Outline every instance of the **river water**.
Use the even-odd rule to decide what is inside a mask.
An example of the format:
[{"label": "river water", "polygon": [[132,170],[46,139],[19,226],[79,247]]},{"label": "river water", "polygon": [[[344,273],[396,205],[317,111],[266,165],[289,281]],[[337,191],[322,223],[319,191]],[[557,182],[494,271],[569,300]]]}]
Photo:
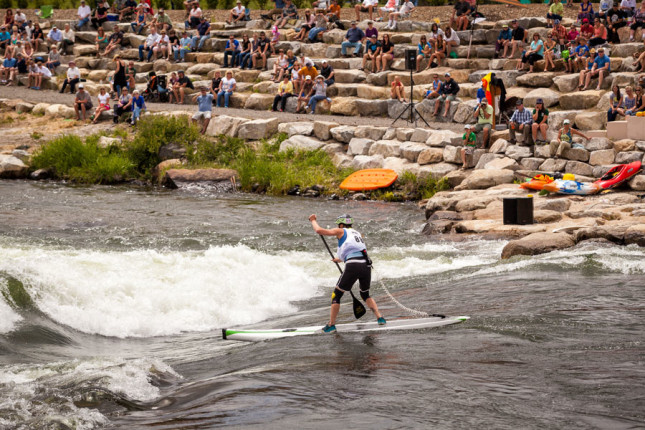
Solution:
[{"label": "river water", "polygon": [[[645,429],[645,249],[588,242],[570,250],[501,262],[499,257],[505,241],[470,240],[454,243],[421,236],[423,212],[414,205],[279,198],[241,194],[224,194],[198,187],[173,191],[109,187],[75,187],[59,184],[0,180],[0,428],[5,429],[203,429],[228,426],[244,428],[382,428],[601,429]],[[252,344],[221,340],[221,327],[282,327],[323,324],[327,321],[329,297],[338,274],[306,218],[315,211],[323,226],[331,224],[339,213],[350,212],[367,241],[380,279],[403,304],[432,313],[472,316],[466,323],[431,330],[299,337]],[[408,316],[388,299],[376,281],[372,293],[387,319]],[[340,321],[352,321],[351,308],[342,306]]]}]

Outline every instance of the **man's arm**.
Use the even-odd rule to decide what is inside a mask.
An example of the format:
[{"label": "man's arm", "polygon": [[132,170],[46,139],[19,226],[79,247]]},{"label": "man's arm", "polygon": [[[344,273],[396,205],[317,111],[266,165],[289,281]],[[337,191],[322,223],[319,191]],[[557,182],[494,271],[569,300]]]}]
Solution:
[{"label": "man's arm", "polygon": [[340,239],[344,235],[344,230],[340,228],[327,229],[321,228],[317,222],[317,216],[313,213],[309,218],[309,219],[316,234],[327,236],[335,236]]}]

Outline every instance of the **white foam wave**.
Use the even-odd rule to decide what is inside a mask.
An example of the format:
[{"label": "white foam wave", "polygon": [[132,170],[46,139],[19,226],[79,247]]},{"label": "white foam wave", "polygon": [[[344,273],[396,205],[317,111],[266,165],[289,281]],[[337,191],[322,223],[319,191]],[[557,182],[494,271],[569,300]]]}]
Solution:
[{"label": "white foam wave", "polygon": [[[2,297],[0,297],[0,334],[8,333],[15,329],[16,325],[23,319],[10,305],[6,303]],[[6,281],[1,279],[0,280],[0,291],[3,291],[6,287]]]}]

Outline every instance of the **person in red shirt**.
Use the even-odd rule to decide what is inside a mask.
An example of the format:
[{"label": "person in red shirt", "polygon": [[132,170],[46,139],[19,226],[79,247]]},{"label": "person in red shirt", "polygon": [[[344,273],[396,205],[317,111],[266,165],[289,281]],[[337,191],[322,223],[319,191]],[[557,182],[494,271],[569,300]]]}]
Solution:
[{"label": "person in red shirt", "polygon": [[594,33],[594,29],[593,25],[590,24],[589,19],[585,18],[584,20],[583,18],[583,23],[580,30],[581,34],[584,38],[588,40],[593,37]]}]

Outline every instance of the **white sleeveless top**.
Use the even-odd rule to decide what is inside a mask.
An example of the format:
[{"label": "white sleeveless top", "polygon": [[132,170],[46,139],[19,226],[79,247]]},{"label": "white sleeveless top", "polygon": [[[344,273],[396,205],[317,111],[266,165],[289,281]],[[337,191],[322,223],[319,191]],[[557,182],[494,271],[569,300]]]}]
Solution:
[{"label": "white sleeveless top", "polygon": [[352,228],[345,228],[344,231],[343,237],[338,240],[338,258],[345,262],[350,258],[361,257],[363,256],[362,251],[366,249],[366,246],[360,233]]}]

